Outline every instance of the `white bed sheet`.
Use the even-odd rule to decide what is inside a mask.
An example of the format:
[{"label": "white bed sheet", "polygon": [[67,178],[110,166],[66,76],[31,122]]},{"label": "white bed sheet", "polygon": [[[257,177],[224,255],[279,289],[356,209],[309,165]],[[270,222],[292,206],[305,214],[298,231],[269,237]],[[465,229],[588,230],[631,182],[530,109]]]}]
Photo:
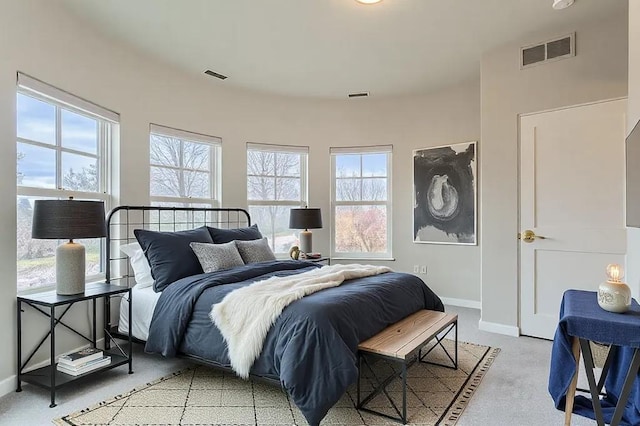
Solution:
[{"label": "white bed sheet", "polygon": [[128,296],[122,298],[120,305],[120,313],[118,327],[118,331],[124,334],[128,333],[131,324],[132,329],[132,333],[135,338],[145,341],[148,339],[149,330],[154,310],[161,293],[156,293],[152,287],[147,287],[141,288],[136,285],[132,289],[132,297],[133,301],[132,312],[132,319],[129,318],[129,303]]}]

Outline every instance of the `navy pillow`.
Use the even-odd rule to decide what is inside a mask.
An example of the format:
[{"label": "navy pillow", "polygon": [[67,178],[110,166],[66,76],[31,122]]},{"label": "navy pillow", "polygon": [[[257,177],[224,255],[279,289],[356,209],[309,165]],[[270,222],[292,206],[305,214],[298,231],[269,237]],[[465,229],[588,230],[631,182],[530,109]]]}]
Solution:
[{"label": "navy pillow", "polygon": [[196,229],[176,232],[160,232],[138,229],[133,231],[149,263],[154,281],[153,287],[155,292],[161,292],[172,283],[182,278],[204,273],[200,263],[190,246],[190,242],[212,243],[211,235],[205,226]]},{"label": "navy pillow", "polygon": [[237,240],[245,241],[262,239],[263,237],[256,224],[249,227],[233,229],[224,229],[209,227],[208,228],[214,243],[218,244],[222,244]]}]

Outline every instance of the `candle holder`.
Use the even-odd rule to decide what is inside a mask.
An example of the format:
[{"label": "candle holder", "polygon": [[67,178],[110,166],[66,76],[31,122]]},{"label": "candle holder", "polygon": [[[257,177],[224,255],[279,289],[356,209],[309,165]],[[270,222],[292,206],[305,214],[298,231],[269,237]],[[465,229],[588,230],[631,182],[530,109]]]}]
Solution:
[{"label": "candle holder", "polygon": [[622,267],[617,264],[609,264],[606,269],[608,279],[599,285],[598,292],[598,303],[601,308],[608,311],[618,313],[624,313],[629,309],[631,302],[631,293],[629,287],[622,280],[624,275]]}]

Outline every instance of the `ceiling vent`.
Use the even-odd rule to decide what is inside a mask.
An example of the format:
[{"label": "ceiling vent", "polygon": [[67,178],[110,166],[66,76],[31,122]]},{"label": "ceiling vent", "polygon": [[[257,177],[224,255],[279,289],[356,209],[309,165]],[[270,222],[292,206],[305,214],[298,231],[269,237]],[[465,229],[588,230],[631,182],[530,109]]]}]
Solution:
[{"label": "ceiling vent", "polygon": [[542,43],[526,46],[521,48],[521,70],[529,67],[558,60],[575,56],[575,32],[568,35]]},{"label": "ceiling vent", "polygon": [[224,80],[228,77],[227,76],[217,73],[211,70],[205,70],[204,73],[210,76],[215,77],[219,79]]},{"label": "ceiling vent", "polygon": [[348,97],[351,98],[356,98],[367,97],[369,96],[369,92],[358,92],[356,93],[352,93],[348,94]]}]

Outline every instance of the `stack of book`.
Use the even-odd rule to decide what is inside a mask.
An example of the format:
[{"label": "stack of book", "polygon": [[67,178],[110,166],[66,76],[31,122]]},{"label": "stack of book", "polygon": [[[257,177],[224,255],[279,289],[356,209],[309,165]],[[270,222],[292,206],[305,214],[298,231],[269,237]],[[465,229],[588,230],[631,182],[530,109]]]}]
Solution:
[{"label": "stack of book", "polygon": [[57,370],[66,374],[77,376],[83,374],[110,364],[111,360],[111,356],[105,356],[102,350],[95,348],[87,348],[82,350],[59,357],[58,361]]}]

